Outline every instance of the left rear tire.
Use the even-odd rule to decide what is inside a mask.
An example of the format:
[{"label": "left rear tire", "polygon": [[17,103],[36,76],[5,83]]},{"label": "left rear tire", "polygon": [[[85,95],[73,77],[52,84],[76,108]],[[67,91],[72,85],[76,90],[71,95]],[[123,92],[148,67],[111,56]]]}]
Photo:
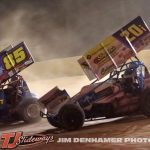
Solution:
[{"label": "left rear tire", "polygon": [[32,123],[37,122],[41,120],[40,112],[41,108],[39,103],[37,101],[33,100],[24,100],[20,105],[18,112],[21,119],[22,120],[27,123]]}]

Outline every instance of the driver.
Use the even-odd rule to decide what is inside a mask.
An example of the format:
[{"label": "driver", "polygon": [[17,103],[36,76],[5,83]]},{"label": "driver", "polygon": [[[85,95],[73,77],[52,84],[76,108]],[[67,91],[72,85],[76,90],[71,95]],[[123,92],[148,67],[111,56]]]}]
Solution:
[{"label": "driver", "polygon": [[17,102],[17,98],[19,100],[18,98],[22,96],[23,94],[22,86],[22,82],[21,78],[22,80],[21,76],[17,75],[12,77],[11,78],[7,87],[4,91],[5,91],[6,98],[10,104],[15,105],[15,103]]},{"label": "driver", "polygon": [[[142,89],[142,85],[140,81],[144,81],[141,79],[144,79],[143,75],[142,77],[140,72],[139,74],[138,72],[138,68],[142,67],[141,66],[140,64],[142,63],[139,62],[131,62],[128,69],[127,69],[123,75],[124,82],[123,84],[126,92],[136,94],[136,92],[138,92]],[[140,73],[140,77],[139,75]]]}]

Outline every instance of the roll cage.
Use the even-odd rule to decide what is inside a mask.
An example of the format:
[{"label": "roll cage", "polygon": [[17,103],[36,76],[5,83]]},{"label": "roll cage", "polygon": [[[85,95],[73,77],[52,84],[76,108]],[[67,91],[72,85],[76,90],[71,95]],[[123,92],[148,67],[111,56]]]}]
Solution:
[{"label": "roll cage", "polygon": [[[96,80],[90,84],[96,84],[96,85],[93,90],[99,86],[100,86],[106,82],[110,81],[115,79],[115,82],[118,82],[121,75],[122,74],[127,71],[129,70],[136,71],[136,69],[140,67],[144,67],[144,70],[142,79],[141,79],[143,83],[144,77],[144,76],[147,77],[145,76],[149,76],[149,72],[147,68],[144,64],[145,63],[142,63],[137,57],[136,59],[138,60],[134,61],[131,61],[127,63],[122,64],[122,65],[110,73],[109,78],[108,77],[105,81],[101,82],[98,82],[100,81]],[[133,63],[137,65],[131,67],[131,63],[132,65]],[[141,85],[142,87],[144,86],[142,85]],[[143,84],[142,82],[141,84]]]},{"label": "roll cage", "polygon": [[145,73],[148,73],[148,70],[146,66],[140,61],[130,61],[132,62],[125,63],[118,68],[112,72],[110,74],[109,79],[114,78],[116,75],[116,79],[119,79],[121,73],[124,73],[128,71],[136,71],[136,69],[140,67],[144,67],[145,71]]}]

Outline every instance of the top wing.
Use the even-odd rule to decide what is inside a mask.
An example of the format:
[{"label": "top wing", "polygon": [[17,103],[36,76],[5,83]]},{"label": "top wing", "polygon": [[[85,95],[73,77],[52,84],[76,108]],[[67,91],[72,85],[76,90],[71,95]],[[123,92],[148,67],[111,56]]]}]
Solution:
[{"label": "top wing", "polygon": [[[133,56],[135,56],[137,52],[141,50],[150,43],[150,31],[147,26],[143,19],[139,16],[122,28],[113,34],[102,41],[95,47],[91,49],[83,55],[84,60],[85,60],[89,67],[88,71],[89,69],[94,74],[96,78],[100,79],[102,78],[126,61]],[[90,74],[87,72],[86,71],[87,76]],[[80,63],[79,61],[80,65],[83,65]]]},{"label": "top wing", "polygon": [[4,82],[10,78],[24,69],[33,63],[34,63],[34,61],[25,43],[23,42],[21,42],[21,43],[14,47],[9,47],[9,49],[5,49],[0,52],[0,83]]}]

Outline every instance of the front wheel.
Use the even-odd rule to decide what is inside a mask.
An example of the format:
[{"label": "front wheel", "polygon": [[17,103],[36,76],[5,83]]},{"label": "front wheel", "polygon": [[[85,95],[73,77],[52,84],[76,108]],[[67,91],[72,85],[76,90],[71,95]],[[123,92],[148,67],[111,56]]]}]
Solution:
[{"label": "front wheel", "polygon": [[59,118],[62,128],[63,128],[69,131],[72,130],[76,130],[82,127],[84,123],[85,117],[85,116],[84,112],[81,107],[75,104],[67,104],[65,105],[60,109],[59,114]]}]

